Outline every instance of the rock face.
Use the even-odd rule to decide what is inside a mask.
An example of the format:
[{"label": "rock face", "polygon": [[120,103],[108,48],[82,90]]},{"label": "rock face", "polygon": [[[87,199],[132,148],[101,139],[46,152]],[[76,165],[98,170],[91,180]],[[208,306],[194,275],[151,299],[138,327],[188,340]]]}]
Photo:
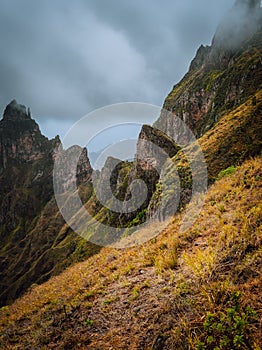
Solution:
[{"label": "rock face", "polygon": [[26,107],[18,104],[14,99],[5,109],[3,118],[0,122],[0,192],[2,200],[0,219],[0,224],[4,224],[7,232],[15,228],[19,223],[20,216],[25,214],[26,210],[24,200],[18,201],[19,193],[13,189],[20,187],[28,188],[28,195],[32,201],[28,203],[29,207],[28,213],[31,213],[33,217],[42,205],[51,199],[52,193],[52,177],[51,179],[53,160],[53,149],[58,140],[56,139],[50,141],[42,135],[36,122],[31,118],[30,113],[26,111]]},{"label": "rock face", "polygon": [[88,210],[93,217],[99,222],[113,227],[117,227],[128,222],[126,216],[121,215],[123,203],[126,199],[126,195],[128,188],[128,183],[130,171],[132,163],[128,161],[122,161],[119,159],[112,157],[108,157],[100,173],[98,170],[93,178],[95,186],[95,192],[87,203]]},{"label": "rock face", "polygon": [[[148,125],[143,125],[138,139],[136,156],[129,174],[128,186],[125,198],[126,201],[130,200],[131,196],[131,192],[133,192],[133,202],[135,210],[131,213],[124,215],[126,221],[134,220],[141,211],[146,211],[149,204],[150,200],[156,189],[156,187],[161,175],[161,170],[167,160],[173,157],[177,153],[180,148],[173,140],[159,130]],[[145,195],[145,200],[141,206],[137,208],[136,201],[140,196]],[[142,184],[138,185],[135,180],[141,180]],[[144,185],[146,185],[147,193],[144,195]],[[147,218],[144,214],[143,219]],[[121,221],[125,221],[123,217]]]},{"label": "rock face", "polygon": [[[61,143],[59,146],[59,150],[56,150],[54,158],[56,159],[56,169],[57,177],[59,181],[56,181],[55,191],[60,194],[64,193],[80,185],[91,181],[92,169],[88,156],[87,148],[82,148],[79,146],[75,145],[65,150],[63,149]],[[78,157],[77,165],[75,167],[75,161]]]},{"label": "rock face", "polygon": [[[137,144],[137,152],[134,162],[120,162],[116,159],[109,158],[101,172],[98,187],[98,194],[105,197],[105,202],[110,202],[112,193],[119,201],[133,205],[133,211],[125,210],[121,212],[108,209],[95,195],[92,185],[92,170],[86,149],[74,146],[66,150],[61,149],[61,143],[58,137],[50,141],[42,135],[36,122],[31,118],[30,111],[13,101],[8,105],[0,122],[0,305],[10,303],[33,283],[40,283],[63,270],[68,265],[85,258],[98,251],[98,247],[87,243],[74,234],[65,223],[57,207],[54,198],[52,173],[55,159],[61,155],[61,173],[65,178],[56,189],[66,199],[67,193],[76,181],[81,199],[91,216],[85,227],[87,236],[97,235],[101,242],[105,242],[101,223],[119,229],[119,238],[125,230],[143,222],[148,218],[156,217],[161,220],[165,219],[164,215],[158,213],[157,208],[163,197],[163,187],[180,196],[180,205],[184,206],[190,201],[192,192],[192,173],[182,149],[188,144],[190,128],[199,140],[208,166],[209,183],[213,182],[220,171],[232,165],[237,166],[249,157],[257,155],[261,150],[261,132],[262,95],[261,91],[262,71],[262,43],[260,2],[239,0],[219,27],[211,46],[201,46],[192,62],[188,73],[173,89],[164,102],[164,107],[167,111],[163,111],[153,127],[147,125],[143,125]],[[71,168],[70,158],[76,153],[81,154],[76,169]],[[162,166],[171,157],[173,162],[166,173],[162,175]],[[145,199],[140,206],[136,206],[136,200],[142,196],[145,187],[144,183],[147,189]],[[176,197],[166,203],[166,215],[173,214],[169,211]],[[177,173],[180,181],[180,188],[176,184]],[[235,21],[232,29],[231,21],[232,17]]]},{"label": "rock face", "polygon": [[8,104],[4,112],[3,120],[8,121],[31,120],[31,114],[29,109],[27,110],[25,106],[17,103],[18,102],[14,99]]},{"label": "rock face", "polygon": [[[260,7],[260,1],[244,1],[238,0],[235,4],[231,11],[220,24],[215,35],[211,46],[201,46],[191,64],[190,69],[181,82],[174,86],[164,103],[164,109],[172,112],[174,116],[181,118],[197,137],[201,136],[215,124],[225,110],[238,106],[249,97],[255,93],[261,84],[262,73],[261,48],[261,36],[260,32],[261,28],[262,11]],[[175,139],[180,131],[177,128],[171,115],[168,116],[163,112],[155,125],[159,127],[171,137]]]},{"label": "rock face", "polygon": [[107,203],[108,202],[112,199],[112,195],[117,196],[119,196],[119,185],[123,184],[124,179],[121,179],[120,174],[120,172],[123,167],[124,162],[123,162],[119,159],[112,157],[108,157],[103,168],[102,169],[100,174],[99,175],[99,182],[97,185],[97,197],[100,198],[103,203]]},{"label": "rock face", "polygon": [[[30,111],[13,100],[5,109],[3,118],[0,122],[0,252],[0,305],[9,303],[22,293],[33,283],[41,283],[52,275],[57,273],[74,261],[82,259],[96,251],[94,246],[86,243],[68,229],[55,203],[53,189],[53,167],[57,152],[62,145],[58,137],[50,141],[42,135],[36,122],[31,118]],[[89,181],[92,171],[87,154],[87,150],[83,149],[78,163],[76,177],[79,186]],[[70,184],[70,170],[64,162],[63,169],[68,175],[68,181],[61,190],[65,192]],[[67,155],[71,150],[64,151]],[[88,197],[85,193],[83,197]]]},{"label": "rock face", "polygon": [[31,161],[39,159],[45,154],[52,150],[53,143],[48,141],[48,139],[42,135],[36,122],[31,118],[30,111],[27,111],[25,106],[18,104],[14,99],[5,109],[3,118],[0,122],[0,133],[1,137],[0,142],[0,161],[1,171],[7,167],[7,163],[15,160],[18,162]]},{"label": "rock face", "polygon": [[[154,127],[164,131],[155,137],[152,135],[157,134],[157,130],[149,129],[144,126],[139,137],[138,146],[138,153],[150,154],[151,150],[142,140],[149,139],[165,148],[166,139],[173,140],[171,147],[175,163],[178,167],[182,186],[181,198],[182,204],[186,204],[190,199],[190,177],[190,173],[187,166],[181,164],[182,155],[174,141],[179,140],[179,144],[186,145],[189,137],[188,127],[198,139],[216,125],[224,113],[236,108],[252,97],[257,92],[261,88],[262,74],[262,44],[261,27],[262,12],[259,1],[238,0],[230,12],[220,24],[215,35],[211,46],[201,46],[191,64],[189,71],[184,77],[173,89],[167,97],[164,103],[162,112]],[[159,176],[154,168],[157,163],[156,157],[150,155],[147,162],[136,159],[130,173],[130,185],[135,178],[149,179],[148,184],[149,201],[140,210],[146,209],[148,217],[152,217],[156,204],[161,196]],[[224,155],[229,154],[226,164],[237,163],[234,146],[227,142],[227,148],[221,151]],[[211,167],[216,155],[210,150],[206,150],[206,156],[213,154],[210,160],[210,182],[218,170]],[[242,152],[247,156],[257,152],[257,146],[251,147],[243,137],[243,147],[247,147],[247,152]],[[169,173],[163,181],[168,184],[174,175]],[[254,125],[251,123],[249,127],[253,130]]]}]

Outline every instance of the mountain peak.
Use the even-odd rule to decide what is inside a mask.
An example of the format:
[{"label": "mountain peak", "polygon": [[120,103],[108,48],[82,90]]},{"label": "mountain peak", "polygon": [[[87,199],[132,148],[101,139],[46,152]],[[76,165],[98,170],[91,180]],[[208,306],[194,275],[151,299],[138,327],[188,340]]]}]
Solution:
[{"label": "mountain peak", "polygon": [[236,0],[235,4],[219,25],[213,40],[212,44],[215,48],[219,48],[228,51],[232,52],[240,48],[242,44],[258,31],[261,26],[262,13],[261,8],[261,0]]},{"label": "mountain peak", "polygon": [[26,108],[24,105],[18,104],[16,100],[14,99],[9,103],[5,109],[3,119],[6,120],[14,120],[12,121],[21,120],[30,120],[31,118],[30,109],[26,109]]},{"label": "mountain peak", "polygon": [[25,107],[24,105],[18,104],[16,100],[12,100],[5,109],[3,118],[0,122],[0,168],[2,165],[2,170],[4,169],[9,161],[14,161],[25,162],[41,158],[45,153],[50,151],[56,140],[49,142],[46,137],[42,135],[38,125],[35,120],[31,118],[30,109]]}]

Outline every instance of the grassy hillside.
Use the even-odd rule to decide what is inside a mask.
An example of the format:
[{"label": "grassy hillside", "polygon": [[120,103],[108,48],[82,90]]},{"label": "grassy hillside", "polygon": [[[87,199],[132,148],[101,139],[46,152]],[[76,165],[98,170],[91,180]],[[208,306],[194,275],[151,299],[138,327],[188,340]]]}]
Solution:
[{"label": "grassy hillside", "polygon": [[[262,92],[261,88],[262,66],[262,33],[260,29],[247,40],[242,38],[238,48],[233,50],[217,45],[217,34],[211,47],[201,46],[186,75],[173,89],[163,105],[171,114],[163,112],[155,125],[165,131],[168,137],[150,126],[142,126],[139,141],[148,140],[166,150],[172,159],[166,174],[161,178],[144,162],[122,162],[114,169],[115,159],[109,158],[101,174],[102,179],[114,168],[110,181],[111,189],[103,186],[103,180],[98,184],[102,191],[112,193],[121,201],[129,199],[132,180],[142,178],[149,186],[149,197],[141,211],[131,215],[120,215],[102,206],[93,191],[89,176],[91,167],[88,159],[81,163],[79,194],[92,219],[86,220],[81,209],[76,219],[83,220],[87,238],[100,238],[103,243],[112,238],[104,235],[103,224],[113,227],[123,226],[127,230],[151,217],[164,196],[176,194],[179,186],[174,180],[179,174],[181,191],[179,211],[169,223],[155,223],[134,236],[126,236],[123,240],[147,240],[161,224],[165,228],[159,236],[139,246],[122,250],[98,247],[75,234],[64,221],[53,197],[52,175],[55,140],[38,156],[39,143],[33,153],[27,155],[28,137],[19,138],[2,130],[7,139],[3,139],[2,148],[7,149],[12,157],[4,157],[0,163],[8,170],[0,172],[0,194],[3,198],[0,214],[0,278],[0,304],[10,303],[27,289],[27,293],[11,305],[0,308],[0,349],[56,349],[60,350],[83,349],[97,350],[106,349],[168,350],[177,349],[213,350],[262,349],[262,281],[261,277],[262,247],[262,169],[261,145],[262,129]],[[193,175],[187,159],[195,158],[197,150],[195,143],[187,147],[188,155],[170,139],[178,136],[187,143],[187,129],[178,130],[174,116],[180,117],[196,134],[207,164],[209,189],[204,198],[204,207],[193,225],[182,233],[180,228],[185,212],[194,214],[194,198],[190,205]],[[16,153],[12,142],[19,139],[23,150]],[[138,143],[138,148],[150,156],[150,148]],[[12,119],[13,115],[3,119],[1,126]],[[199,161],[196,171],[204,174]],[[166,209],[173,205],[174,201],[166,201]]]},{"label": "grassy hillside", "polygon": [[188,349],[246,349],[261,349],[261,318],[262,314],[261,283],[262,236],[261,223],[262,212],[261,197],[262,159],[258,157],[247,161],[241,166],[231,171],[221,172],[217,181],[209,189],[202,212],[196,223],[185,234],[178,233],[181,214],[177,215],[165,231],[156,239],[142,246],[124,251],[105,248],[97,255],[84,262],[71,267],[59,276],[53,278],[41,286],[37,286],[11,306],[1,308],[1,349]]},{"label": "grassy hillside", "polygon": [[[247,159],[260,154],[262,129],[261,128],[262,100],[261,84],[262,72],[262,55],[261,8],[255,17],[246,17],[247,21],[260,18],[251,32],[240,23],[241,33],[247,31],[234,49],[225,47],[218,31],[211,46],[201,46],[190,66],[189,71],[165,99],[164,108],[172,112],[168,117],[164,111],[155,124],[168,135],[148,126],[143,126],[139,137],[139,141],[147,140],[159,146],[173,157],[175,166],[170,168],[168,174],[162,181],[168,184],[169,194],[176,190],[173,180],[177,170],[180,177],[182,190],[180,208],[191,200],[191,173],[184,155],[169,137],[176,139],[175,135],[181,133],[181,139],[186,136],[186,128],[179,131],[172,115],[179,116],[193,131],[197,137],[203,136],[199,141],[204,153],[208,167],[209,184],[214,182],[220,171],[230,167],[234,169]],[[88,243],[72,232],[65,223],[54,201],[52,176],[54,153],[60,142],[58,137],[49,141],[41,133],[38,126],[24,106],[19,105],[13,100],[7,107],[0,125],[0,215],[0,306],[11,303],[34,283],[40,284],[52,276],[56,275],[72,264],[85,259],[99,251],[99,247]],[[92,185],[88,181],[91,169],[88,159],[81,166],[81,173],[78,179],[82,181],[79,190],[82,201],[92,216],[91,220],[86,220],[84,230],[86,236],[98,244],[103,245],[111,241],[111,233],[105,234],[103,224],[113,227],[122,227],[115,236],[126,235],[137,225],[154,216],[164,190],[156,170],[145,161],[123,162],[115,169],[110,179],[113,192],[120,201],[130,199],[130,188],[134,179],[139,178],[145,181],[149,190],[147,199],[137,211],[120,215],[102,206],[92,191]],[[150,146],[145,147],[142,141],[142,153],[150,155]],[[99,186],[106,193],[102,180]],[[169,214],[169,210],[163,210],[164,214]],[[80,212],[79,219],[85,218]],[[235,41],[230,32],[230,40]],[[166,202],[169,208],[171,200]]]}]

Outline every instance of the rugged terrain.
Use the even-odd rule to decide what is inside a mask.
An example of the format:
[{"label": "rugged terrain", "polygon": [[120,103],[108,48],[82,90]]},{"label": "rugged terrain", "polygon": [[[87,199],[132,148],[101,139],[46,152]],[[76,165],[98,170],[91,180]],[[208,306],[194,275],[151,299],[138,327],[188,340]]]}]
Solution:
[{"label": "rugged terrain", "polygon": [[[73,262],[80,261],[98,251],[97,247],[82,240],[65,226],[65,222],[60,214],[55,201],[53,191],[53,178],[52,174],[55,155],[60,142],[59,137],[49,140],[41,134],[38,126],[24,106],[20,105],[13,100],[5,109],[3,118],[0,122],[0,195],[1,199],[0,212],[0,304],[4,305],[12,301],[29,287],[33,283],[41,283],[51,276],[60,272]],[[86,176],[92,171],[88,160],[85,156],[81,161],[79,167],[78,177],[81,182],[87,182]]]},{"label": "rugged terrain", "polygon": [[[165,100],[163,111],[153,126],[143,125],[137,144],[137,153],[133,162],[109,158],[100,174],[100,189],[108,175],[112,192],[121,201],[130,199],[134,180],[141,179],[147,184],[148,195],[143,205],[132,213],[117,215],[101,205],[93,191],[90,177],[92,171],[85,148],[77,169],[77,183],[82,202],[94,218],[84,223],[87,237],[102,235],[101,224],[122,228],[120,234],[154,216],[163,196],[163,188],[168,187],[170,196],[178,191],[175,179],[178,173],[180,180],[180,195],[179,210],[159,236],[137,247],[123,250],[100,248],[81,239],[64,223],[54,200],[52,184],[52,167],[60,143],[59,138],[49,140],[42,136],[29,111],[14,101],[7,107],[0,125],[0,189],[1,197],[0,226],[1,300],[2,304],[9,303],[31,286],[27,293],[11,305],[0,308],[0,346],[4,349],[171,349],[261,349],[262,330],[261,229],[262,215],[261,199],[262,79],[262,34],[260,1],[237,0],[231,11],[221,23],[210,46],[201,46],[192,62],[188,73],[172,90]],[[194,214],[194,201],[199,201],[197,197],[188,205],[192,196],[192,174],[187,157],[196,157],[196,142],[188,144],[188,127],[194,133],[204,155],[207,167],[208,192],[204,195],[204,205],[194,224],[182,233],[180,229],[186,210]],[[62,184],[60,191],[66,194],[71,186],[73,175],[65,163],[68,181]],[[163,177],[156,169],[167,158],[173,159]],[[88,257],[87,261],[76,264],[57,276],[39,286],[31,284],[42,282],[59,273],[67,266]],[[140,234],[149,235],[155,228],[150,226]],[[65,158],[75,151],[71,149],[61,151]],[[164,150],[156,157],[153,144]],[[164,212],[168,215],[171,202],[167,200]],[[182,128],[179,120],[184,122],[187,128]]]},{"label": "rugged terrain", "polygon": [[[10,307],[1,308],[1,348],[8,349],[214,349],[216,345],[220,349],[261,349],[261,319],[262,315],[261,284],[261,204],[261,158],[256,158],[245,162],[242,166],[220,174],[220,179],[211,186],[205,198],[205,204],[200,216],[192,228],[182,234],[179,230],[182,215],[177,214],[173,221],[158,238],[142,246],[124,251],[105,248],[97,255],[68,269],[63,273],[40,286],[35,287]],[[240,345],[233,346],[233,342]]]}]

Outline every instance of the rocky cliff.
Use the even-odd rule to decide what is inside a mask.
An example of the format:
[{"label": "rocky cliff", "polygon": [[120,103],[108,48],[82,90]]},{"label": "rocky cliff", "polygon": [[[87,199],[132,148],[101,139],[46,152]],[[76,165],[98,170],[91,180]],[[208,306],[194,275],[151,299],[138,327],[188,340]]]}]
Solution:
[{"label": "rocky cliff", "polygon": [[[65,179],[56,190],[66,195],[76,180],[80,197],[91,218],[84,222],[85,238],[97,237],[96,242],[104,244],[115,240],[104,236],[103,224],[113,228],[121,228],[117,233],[117,240],[125,230],[137,225],[154,216],[163,196],[163,187],[168,188],[171,197],[166,199],[164,211],[169,216],[173,203],[172,193],[180,193],[180,211],[190,201],[192,193],[192,173],[184,151],[189,139],[189,129],[193,132],[198,139],[207,163],[209,184],[213,183],[221,171],[231,166],[236,167],[248,158],[261,154],[261,111],[262,51],[261,12],[259,1],[238,1],[219,27],[215,35],[211,46],[201,46],[192,62],[188,73],[173,89],[164,102],[164,110],[153,127],[144,125],[138,139],[136,156],[134,162],[122,162],[110,157],[98,177],[98,194],[94,193],[91,175],[92,171],[88,158],[87,149],[83,149],[77,168],[76,176],[68,161],[80,147],[75,146],[63,151],[59,138],[50,141],[42,135],[36,122],[31,118],[30,111],[13,101],[8,105],[0,122],[0,194],[1,198],[0,213],[0,261],[1,273],[0,294],[1,304],[10,302],[24,291],[33,283],[40,283],[72,263],[85,258],[98,251],[98,247],[87,243],[76,235],[65,223],[54,200],[52,172],[55,159],[60,149],[62,168]],[[111,197],[112,193],[123,205],[123,211],[111,210],[106,205],[112,203]],[[147,186],[144,203],[137,205],[137,200],[142,196],[145,187],[142,182]],[[164,175],[162,168],[167,159],[172,161]],[[188,155],[194,159],[194,144],[189,147]],[[180,181],[180,189],[175,181],[178,174]],[[231,18],[234,18],[234,30],[232,30]],[[105,195],[105,204],[99,201]],[[166,219],[161,214],[158,219]]]},{"label": "rocky cliff", "polygon": [[[261,108],[261,95],[256,93],[261,90],[262,73],[261,10],[259,1],[237,1],[232,9],[219,26],[210,46],[199,48],[187,74],[174,88],[165,100],[162,113],[153,126],[144,125],[141,130],[137,144],[137,150],[133,165],[124,168],[125,176],[125,184],[122,188],[121,199],[127,203],[123,208],[124,213],[117,213],[104,208],[94,195],[86,205],[93,209],[92,215],[99,213],[98,217],[100,222],[115,226],[128,227],[137,225],[157,214],[161,220],[166,217],[161,213],[157,213],[157,209],[163,195],[163,187],[168,187],[169,197],[163,210],[167,216],[172,212],[172,204],[176,197],[174,193],[179,191],[180,199],[180,208],[184,206],[190,201],[192,193],[192,175],[201,176],[202,169],[199,174],[192,174],[190,167],[184,152],[181,148],[186,147],[191,137],[191,131],[198,140],[204,135],[209,135],[217,132],[218,124],[221,128],[221,138],[214,147],[212,137],[207,140],[205,136],[204,155],[207,161],[208,173],[208,182],[212,183],[220,171],[229,166],[241,164],[247,157],[254,156],[260,152],[259,142],[261,130],[258,126],[258,120]],[[119,171],[113,170],[115,161],[109,159],[102,173],[100,188],[104,188],[102,184],[110,171],[114,172],[111,180],[119,175]],[[164,175],[162,169],[167,159],[172,160],[172,165]],[[144,184],[147,189],[145,199],[141,205],[136,205],[144,192]],[[225,124],[227,119],[231,126],[230,131],[219,123],[223,119]],[[180,188],[173,184],[178,173],[180,180]],[[234,113],[240,116],[245,109],[246,116],[234,118]],[[188,150],[190,155],[193,159],[196,155]],[[133,207],[133,211],[128,211],[128,206]],[[248,130],[248,138],[243,130]],[[120,179],[114,182],[122,183]]]},{"label": "rocky cliff", "polygon": [[[130,223],[132,221],[137,224],[143,222],[146,218],[146,211],[152,197],[156,190],[156,186],[160,178],[162,169],[166,161],[174,156],[181,148],[171,138],[160,130],[144,124],[138,138],[136,155],[129,174],[128,182],[128,186],[125,197],[125,201],[132,200],[135,210],[125,215],[121,215],[121,221],[125,220]],[[145,200],[141,206],[136,205],[138,201],[137,199],[142,197],[144,184],[146,187]],[[137,184],[136,180],[141,180],[142,184]]]},{"label": "rocky cliff", "polygon": [[[192,193],[192,174],[184,153],[180,149],[179,145],[186,146],[190,137],[190,129],[198,139],[217,126],[220,119],[231,113],[239,113],[239,110],[250,110],[247,106],[251,104],[254,110],[253,115],[249,113],[240,121],[237,117],[232,122],[231,131],[227,130],[227,136],[221,130],[224,140],[218,140],[216,147],[208,146],[209,142],[205,141],[204,154],[207,160],[208,172],[208,182],[213,182],[220,170],[228,166],[241,164],[243,160],[260,152],[259,142],[262,128],[258,128],[258,119],[261,114],[261,106],[260,95],[255,94],[261,89],[262,75],[262,11],[260,7],[260,1],[252,1],[238,0],[216,30],[211,46],[200,46],[195,57],[192,61],[188,72],[181,81],[173,89],[167,97],[164,103],[162,112],[158,120],[154,123],[153,128],[144,126],[140,134],[137,146],[137,155],[129,176],[129,186],[137,178],[141,178],[146,182],[148,189],[148,197],[143,206],[132,215],[136,216],[147,210],[147,217],[153,217],[162,194],[163,185],[168,184],[171,192],[180,191],[176,186],[171,190],[170,184],[177,170],[181,181],[181,206],[188,203]],[[157,159],[160,154],[152,155],[153,144],[158,145],[173,158],[174,165],[160,182],[161,168]],[[245,135],[244,130],[248,130],[249,137]],[[145,138],[150,143],[144,143]],[[143,157],[147,153],[147,158]]]},{"label": "rocky cliff", "polygon": [[[262,11],[260,7],[260,1],[237,1],[230,12],[220,24],[214,37],[211,46],[201,46],[198,50],[196,56],[191,63],[189,71],[181,81],[173,89],[167,97],[162,108],[172,112],[174,116],[178,116],[187,124],[197,137],[201,136],[217,122],[224,111],[238,106],[250,97],[260,88],[262,79],[261,40]],[[154,126],[159,127],[171,137],[176,139],[178,131],[171,116],[167,117],[164,111]]]},{"label": "rocky cliff", "polygon": [[7,167],[12,161],[21,162],[33,161],[42,158],[48,152],[52,152],[53,142],[49,142],[47,138],[42,135],[36,122],[31,118],[30,111],[27,111],[25,106],[18,104],[14,99],[6,108],[4,112],[3,118],[0,122],[0,133],[1,137],[0,142],[0,159],[1,171]]},{"label": "rocky cliff", "polygon": [[[0,245],[0,304],[9,303],[22,293],[33,283],[39,283],[56,274],[73,262],[85,258],[97,250],[93,245],[89,245],[67,228],[54,200],[53,185],[53,166],[57,151],[61,143],[58,137],[50,141],[42,135],[36,122],[32,119],[29,111],[14,100],[5,109],[3,118],[0,122]],[[87,156],[87,152],[84,148],[77,167],[77,182],[80,188],[89,181],[92,170]],[[70,172],[65,162],[63,169],[68,175],[68,181],[62,185],[65,192],[71,181]],[[91,195],[81,190],[81,195],[85,201]],[[63,151],[67,154],[70,153],[71,149]]]}]

